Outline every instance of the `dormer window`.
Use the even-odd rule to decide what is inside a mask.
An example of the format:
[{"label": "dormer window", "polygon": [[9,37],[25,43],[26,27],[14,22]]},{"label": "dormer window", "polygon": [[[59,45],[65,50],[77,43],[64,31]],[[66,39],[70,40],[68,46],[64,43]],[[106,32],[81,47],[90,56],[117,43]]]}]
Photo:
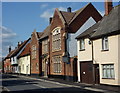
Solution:
[{"label": "dormer window", "polygon": [[102,40],[102,50],[108,50],[109,49],[108,46],[108,37],[103,37]]},{"label": "dormer window", "polygon": [[52,49],[53,53],[54,51],[58,51],[61,50],[61,31],[60,33],[61,28],[59,27],[58,27],[54,29],[52,33]]}]

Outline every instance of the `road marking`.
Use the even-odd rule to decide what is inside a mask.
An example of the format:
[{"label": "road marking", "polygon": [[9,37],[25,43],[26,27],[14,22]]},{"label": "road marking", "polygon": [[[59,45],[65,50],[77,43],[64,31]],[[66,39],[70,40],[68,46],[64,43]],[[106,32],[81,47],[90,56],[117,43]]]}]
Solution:
[{"label": "road marking", "polygon": [[9,92],[10,91],[7,87],[3,87],[4,90]]},{"label": "road marking", "polygon": [[32,84],[34,85],[41,88],[46,88],[48,87],[40,86],[42,85]]}]

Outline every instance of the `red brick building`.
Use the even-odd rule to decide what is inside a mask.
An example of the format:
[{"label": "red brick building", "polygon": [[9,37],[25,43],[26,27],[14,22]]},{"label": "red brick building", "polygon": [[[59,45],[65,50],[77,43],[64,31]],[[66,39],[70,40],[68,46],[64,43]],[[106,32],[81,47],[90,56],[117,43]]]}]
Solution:
[{"label": "red brick building", "polygon": [[37,75],[38,76],[42,74],[42,60],[41,55],[42,51],[41,48],[42,50],[42,45],[39,41],[39,39],[42,35],[44,33],[40,32],[36,32],[35,29],[31,36],[30,49],[31,53],[30,57],[31,55],[30,59],[31,63],[31,75]]},{"label": "red brick building", "polygon": [[[76,81],[77,79],[77,58],[78,57],[74,56],[71,57],[67,47],[68,45],[67,41],[69,38],[69,34],[77,32],[87,20],[91,17],[97,22],[100,20],[101,20],[102,17],[91,3],[89,3],[84,7],[75,12],[71,12],[71,8],[69,7],[67,12],[63,11],[60,11],[57,9],[56,8],[51,22],[49,38],[50,44],[50,55],[49,53],[50,59],[50,71],[49,75],[52,77],[56,77],[63,78],[69,80]],[[74,52],[74,47],[73,50]]]},{"label": "red brick building", "polygon": [[42,44],[42,58],[41,56],[42,60],[42,76],[47,77],[48,77],[48,76],[50,72],[50,64],[49,61],[50,59],[49,56],[50,58],[49,54],[50,50],[49,47],[50,49],[49,44],[50,46],[49,40],[50,28],[50,24],[43,32],[43,34],[39,40]]},{"label": "red brick building", "polygon": [[10,51],[12,50],[10,48],[9,53],[5,59],[4,60],[4,73],[12,73],[11,58],[11,57],[15,50]]}]

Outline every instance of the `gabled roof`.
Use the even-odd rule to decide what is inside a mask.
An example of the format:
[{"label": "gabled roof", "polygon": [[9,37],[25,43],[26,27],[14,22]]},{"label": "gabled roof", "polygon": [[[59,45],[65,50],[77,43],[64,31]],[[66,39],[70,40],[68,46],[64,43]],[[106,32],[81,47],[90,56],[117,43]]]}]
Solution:
[{"label": "gabled roof", "polygon": [[[78,29],[89,19],[87,18],[93,17],[93,19],[97,22],[101,20],[102,18],[102,17],[98,11],[96,9],[91,3],[88,3],[87,5],[77,11],[73,12],[71,12],[59,11],[56,7],[56,10],[55,10],[58,14],[63,24],[64,24],[68,25],[69,29],[69,31],[67,32],[72,33],[76,33],[74,32],[78,31]],[[88,12],[89,10],[89,14]]]},{"label": "gabled roof", "polygon": [[5,58],[6,59],[11,57],[15,51],[15,49],[11,51]]},{"label": "gabled roof", "polygon": [[78,36],[75,38],[77,39],[89,37],[90,39],[94,39],[101,38],[103,36],[115,34],[120,34],[120,26],[118,26],[120,22],[120,5],[119,5],[115,7],[114,7],[110,13],[109,15],[103,17],[103,19],[89,28]]},{"label": "gabled roof", "polygon": [[36,28],[33,33],[32,31],[32,35],[34,33],[37,40],[39,40],[43,33],[44,32],[36,32]]},{"label": "gabled roof", "polygon": [[60,11],[61,14],[66,23],[69,24],[75,15],[77,13],[73,12],[70,12]]},{"label": "gabled roof", "polygon": [[70,12],[60,11],[57,9],[55,9],[59,12],[59,16],[61,16],[60,19],[62,17],[63,22],[64,21],[69,25],[75,20],[78,15],[80,15],[80,13],[81,13],[89,6],[91,5],[94,6],[90,3],[87,4],[87,5],[80,9],[74,12]]},{"label": "gabled roof", "polygon": [[24,41],[21,45],[18,45],[20,46],[16,48],[11,57],[16,56],[26,44],[31,38],[29,38],[29,39]]},{"label": "gabled roof", "polygon": [[115,7],[114,7],[110,13],[109,14],[109,15],[103,17],[103,19],[101,21],[99,26],[96,31],[92,36],[91,39],[94,39],[99,38],[106,35],[116,34],[120,34],[120,28],[119,24],[120,22],[120,5]]},{"label": "gabled roof", "polygon": [[18,58],[21,57],[25,56],[30,54],[30,43],[28,43],[24,49],[18,57]]},{"label": "gabled roof", "polygon": [[39,39],[41,40],[49,36],[50,32],[50,27],[52,25],[48,25],[50,26],[47,26],[48,27],[44,30],[42,35]]},{"label": "gabled roof", "polygon": [[43,32],[36,32],[37,34],[37,38],[40,39],[43,34]]},{"label": "gabled roof", "polygon": [[81,13],[83,13],[81,12],[85,10],[84,9],[88,6],[93,4],[89,3],[87,5],[80,9],[74,12],[75,14],[71,21],[69,23],[69,24],[73,22],[72,21],[74,21],[77,16]]}]

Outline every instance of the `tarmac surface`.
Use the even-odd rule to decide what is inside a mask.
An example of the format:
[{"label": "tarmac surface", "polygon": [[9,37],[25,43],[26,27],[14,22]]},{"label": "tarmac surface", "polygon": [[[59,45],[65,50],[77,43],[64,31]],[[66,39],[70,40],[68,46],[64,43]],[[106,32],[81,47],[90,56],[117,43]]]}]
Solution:
[{"label": "tarmac surface", "polygon": [[7,93],[5,92],[12,93],[119,93],[119,88],[114,89],[110,90],[111,88],[110,89],[104,86],[101,87],[100,85],[93,85],[77,83],[69,82],[62,80],[50,78],[36,78],[28,76],[24,76],[3,74],[2,77],[1,81],[0,82],[3,85],[1,86],[0,86],[2,89],[1,88],[2,93]]}]

